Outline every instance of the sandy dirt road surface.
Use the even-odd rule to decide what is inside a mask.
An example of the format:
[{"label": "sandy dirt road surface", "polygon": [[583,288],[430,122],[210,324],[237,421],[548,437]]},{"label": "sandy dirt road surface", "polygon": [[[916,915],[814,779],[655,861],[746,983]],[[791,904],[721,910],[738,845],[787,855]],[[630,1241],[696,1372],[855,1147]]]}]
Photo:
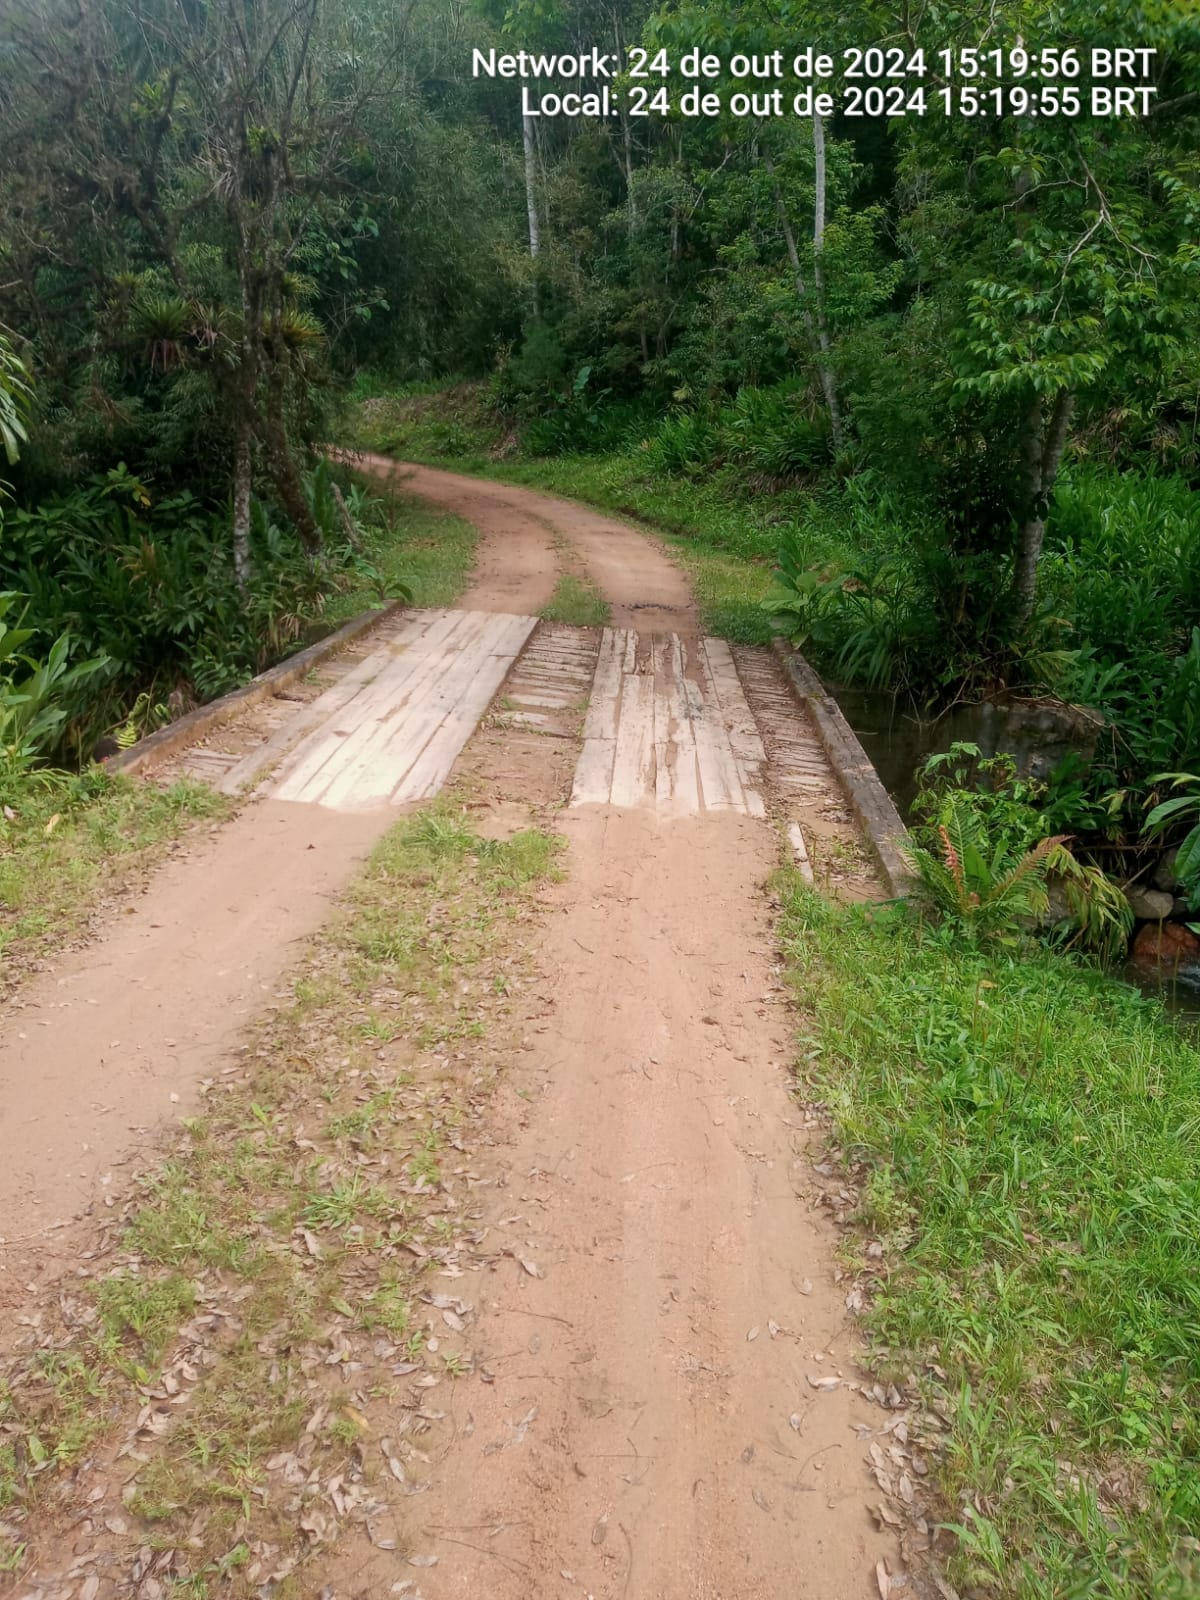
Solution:
[{"label": "sandy dirt road surface", "polygon": [[[353,1540],[323,1560],[310,1592],[356,1600],[399,1594],[418,1600],[566,1600],[870,1600],[892,1547],[871,1520],[872,1487],[855,1427],[878,1428],[881,1414],[855,1390],[855,1337],[836,1276],[833,1231],[808,1195],[813,1149],[787,1082],[794,1023],[778,977],[768,879],[780,856],[780,816],[727,808],[659,815],[649,804],[577,804],[557,813],[567,868],[538,956],[547,1008],[497,1093],[484,1226],[512,1248],[474,1277],[473,1372],[453,1386],[453,1411],[428,1494],[399,1503],[404,1548],[433,1551],[437,1563],[414,1572],[399,1554]],[[0,1296],[17,1305],[50,1214],[103,1205],[103,1174],[154,1155],[153,1124],[186,1112],[280,982],[291,954],[396,810],[353,812],[260,799],[159,876],[141,903],[94,944],[25,988],[0,1042],[6,1164],[0,1183],[0,1233],[20,1243],[1,1252]],[[584,570],[613,606],[614,627],[694,639],[699,623],[685,580],[657,543],[626,526],[558,499],[424,469],[399,469],[402,486],[479,523],[480,565],[462,608],[527,615],[548,599],[561,570]],[[485,744],[502,827],[529,823],[542,769],[540,805],[569,799],[573,739],[490,725],[466,749]],[[86,1219],[54,1235],[60,1264],[85,1235]]]},{"label": "sandy dirt road surface", "polygon": [[[454,1387],[453,1436],[431,1490],[405,1509],[413,1547],[439,1556],[414,1586],[427,1600],[559,1600],[867,1600],[876,1590],[875,1563],[891,1553],[867,1513],[867,1481],[853,1424],[879,1427],[881,1413],[848,1388],[816,1389],[809,1380],[854,1379],[854,1340],[832,1272],[833,1232],[800,1197],[812,1167],[802,1113],[786,1091],[792,1022],[778,984],[766,881],[777,859],[768,826],[747,817],[711,816],[662,823],[648,813],[590,806],[564,815],[569,875],[544,945],[544,991],[553,998],[529,1056],[515,1065],[501,1104],[499,1182],[484,1220],[515,1256],[455,1293],[478,1293],[477,1376]],[[381,1596],[398,1577],[394,1556],[357,1549],[332,1568],[338,1594]]]}]

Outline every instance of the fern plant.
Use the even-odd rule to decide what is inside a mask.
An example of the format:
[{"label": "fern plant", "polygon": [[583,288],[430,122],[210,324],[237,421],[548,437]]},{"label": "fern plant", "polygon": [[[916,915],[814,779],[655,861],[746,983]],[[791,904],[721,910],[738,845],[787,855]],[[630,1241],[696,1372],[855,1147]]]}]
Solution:
[{"label": "fern plant", "polygon": [[1134,917],[1122,893],[1095,867],[1079,861],[1068,848],[1069,836],[1060,834],[1014,844],[1012,836],[991,832],[971,791],[951,791],[943,796],[935,821],[906,843],[905,852],[926,899],[943,921],[957,927],[972,943],[1016,943],[1032,926],[1051,920],[1051,880],[1060,883],[1066,910],[1066,944],[1078,944],[1110,960],[1123,952]]},{"label": "fern plant", "polygon": [[1016,937],[1021,920],[1044,916],[1050,907],[1047,881],[1052,853],[1064,843],[1063,836],[1045,837],[1016,857],[1004,842],[989,841],[982,819],[966,794],[953,792],[945,797],[927,845],[911,838],[904,850],[927,898],[943,919],[954,922],[973,942]]},{"label": "fern plant", "polygon": [[124,720],[110,732],[119,750],[126,751],[148,734],[171,722],[171,713],[167,704],[155,700],[150,691],[143,691],[137,698]]}]

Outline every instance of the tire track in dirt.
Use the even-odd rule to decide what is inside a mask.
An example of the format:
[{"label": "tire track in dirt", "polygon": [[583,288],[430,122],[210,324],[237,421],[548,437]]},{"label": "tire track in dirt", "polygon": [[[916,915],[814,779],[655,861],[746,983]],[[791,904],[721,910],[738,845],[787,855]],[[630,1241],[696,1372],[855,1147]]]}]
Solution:
[{"label": "tire track in dirt", "polygon": [[471,521],[479,531],[476,570],[469,590],[459,603],[464,608],[535,612],[548,602],[560,574],[578,562],[612,608],[612,625],[647,632],[673,631],[694,637],[699,627],[698,613],[687,579],[654,539],[625,523],[568,500],[528,489],[367,454],[346,458],[359,468]]},{"label": "tire track in dirt", "polygon": [[385,811],[352,816],[262,801],[167,862],[99,939],[23,987],[11,1001],[0,1047],[4,1161],[0,1168],[0,1309],[21,1305],[37,1283],[51,1280],[77,1260],[81,1234],[72,1219],[122,1191],[121,1169],[138,1162],[161,1125],[196,1108],[199,1086],[236,1048],[247,1025],[273,1001],[300,942],[325,922],[333,898],[395,817]]}]

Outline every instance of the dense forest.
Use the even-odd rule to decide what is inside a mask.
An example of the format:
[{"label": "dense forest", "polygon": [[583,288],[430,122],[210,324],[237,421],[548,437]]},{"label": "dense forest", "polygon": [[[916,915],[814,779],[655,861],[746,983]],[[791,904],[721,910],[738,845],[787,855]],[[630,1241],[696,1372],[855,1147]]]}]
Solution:
[{"label": "dense forest", "polygon": [[[435,454],[623,461],[626,481],[661,485],[680,527],[702,502],[730,559],[779,573],[769,601],[729,609],[729,628],[763,638],[768,615],[832,677],[894,690],[928,706],[1017,691],[1087,707],[1102,730],[1086,762],[1066,762],[1040,807],[1055,831],[1122,845],[1136,838],[1166,774],[1200,770],[1200,341],[1195,313],[1200,256],[1200,25],[1192,7],[1163,0],[918,7],[864,0],[843,7],[600,0],[344,4],[339,0],[19,0],[0,22],[0,416],[10,481],[3,505],[4,741],[9,772],[134,734],[236,683],[309,635],[340,589],[390,586],[373,561],[377,507],[320,459],[325,442],[382,437],[379,396],[425,392],[425,429],[383,441]],[[616,87],[667,87],[661,62],[698,48],[723,62],[704,87],[728,90],[730,57],[881,44],[929,63],[929,95],[946,82],[939,52],[1052,43],[1063,92],[1086,91],[1091,50],[1130,43],[1148,51],[1143,115],[1031,115],[1017,102],[975,115],[775,116],[681,116],[676,103],[636,117],[632,93],[606,118],[522,116],[519,84],[473,69],[474,51],[629,52]],[[1177,781],[1175,824],[1187,820],[1193,789]]]}]

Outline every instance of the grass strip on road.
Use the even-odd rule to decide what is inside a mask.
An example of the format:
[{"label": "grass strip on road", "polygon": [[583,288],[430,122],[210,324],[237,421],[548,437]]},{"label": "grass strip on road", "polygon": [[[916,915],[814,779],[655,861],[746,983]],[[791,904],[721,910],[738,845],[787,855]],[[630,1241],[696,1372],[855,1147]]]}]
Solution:
[{"label": "grass strip on road", "polygon": [[609,604],[591,583],[571,574],[563,574],[558,580],[554,594],[539,614],[544,621],[581,627],[602,626],[608,622],[611,614]]},{"label": "grass strip on road", "polygon": [[803,1090],[832,1111],[837,1148],[859,1187],[859,1223],[876,1250],[857,1262],[874,1280],[867,1324],[881,1364],[933,1373],[950,1426],[939,1482],[946,1521],[958,1531],[950,1573],[964,1594],[1020,1600],[1120,1600],[1196,1596],[1200,1580],[1200,1047],[1138,993],[1053,953],[984,954],[888,911],[833,907],[790,877],[784,890],[783,940],[804,1025],[799,1076]]},{"label": "grass strip on road", "polygon": [[154,1582],[193,1596],[253,1596],[268,1582],[278,1600],[314,1593],[310,1564],[349,1535],[403,1546],[405,1497],[421,1484],[424,1440],[440,1414],[439,1387],[472,1368],[470,1323],[476,1249],[467,1143],[512,1048],[510,1013],[522,1006],[539,889],[556,875],[557,841],[533,829],[500,843],[475,836],[447,799],[398,825],[381,844],[301,969],[292,995],[250,1040],[244,1063],[207,1087],[205,1114],[187,1123],[179,1149],[150,1175],[109,1238],[57,1302],[38,1308],[30,1342],[0,1373],[0,1562],[68,1566],[83,1531],[94,1550],[95,1572],[136,1585],[152,1551]]}]

